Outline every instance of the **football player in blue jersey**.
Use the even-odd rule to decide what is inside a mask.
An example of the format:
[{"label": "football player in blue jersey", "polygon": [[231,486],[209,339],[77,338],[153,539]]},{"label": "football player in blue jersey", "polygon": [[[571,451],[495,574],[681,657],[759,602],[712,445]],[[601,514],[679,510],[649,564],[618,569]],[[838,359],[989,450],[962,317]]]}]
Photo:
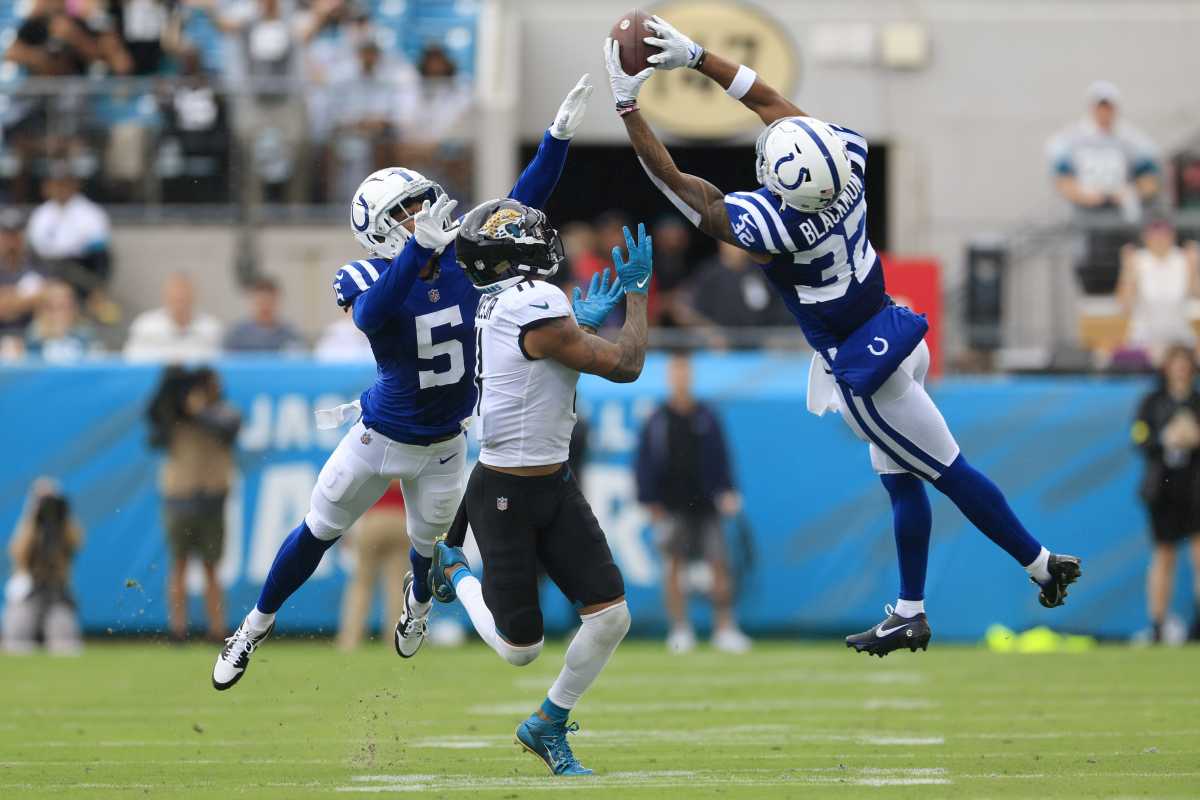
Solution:
[{"label": "football player in blue jersey", "polygon": [[[1081,575],[1079,558],[1050,553],[1025,529],[996,485],[967,462],[923,384],[929,361],[924,318],[894,304],[885,291],[883,269],[866,232],[867,141],[861,134],[808,116],[749,69],[704,49],[657,16],[646,21],[645,43],[660,49],[647,60],[653,65],[632,76],[623,73],[617,41],[607,40],[604,53],[615,101],[630,140],[651,181],[693,224],[712,237],[750,251],[795,317],[815,352],[809,376],[809,408],[817,415],[836,408],[857,435],[869,443],[871,461],[891,499],[900,569],[900,592],[896,606],[885,606],[886,619],[864,632],[846,638],[847,647],[881,656],[900,648],[926,648],[932,634],[924,610],[924,587],[932,515],[923,480],[949,497],[976,527],[1012,556],[1038,586],[1040,603],[1048,608],[1063,604],[1069,585]],[[766,126],[756,142],[758,189],[727,194],[701,178],[681,172],[638,110],[638,90],[656,69],[694,68],[758,115]]]},{"label": "football player in blue jersey", "polygon": [[[377,378],[357,402],[319,413],[318,426],[335,427],[357,415],[358,419],[323,466],[313,490],[308,513],[281,545],[255,606],[223,647],[213,668],[212,685],[219,690],[229,689],[245,674],[252,653],[270,635],[278,609],[313,573],[326,550],[368,509],[376,503],[392,480],[399,479],[405,497],[413,570],[404,580],[404,611],[395,629],[395,647],[402,657],[414,656],[424,639],[431,596],[427,581],[434,541],[451,524],[461,499],[466,448],[463,426],[476,400],[474,318],[480,292],[457,265],[453,241],[456,234],[452,213],[456,205],[435,182],[412,170],[392,167],[371,174],[352,198],[350,221],[355,236],[371,256],[342,266],[333,282],[337,302],[368,337],[377,365]],[[560,177],[571,138],[581,123],[593,88],[585,74],[564,100],[535,157],[519,177],[509,196],[536,209],[543,207]]]}]

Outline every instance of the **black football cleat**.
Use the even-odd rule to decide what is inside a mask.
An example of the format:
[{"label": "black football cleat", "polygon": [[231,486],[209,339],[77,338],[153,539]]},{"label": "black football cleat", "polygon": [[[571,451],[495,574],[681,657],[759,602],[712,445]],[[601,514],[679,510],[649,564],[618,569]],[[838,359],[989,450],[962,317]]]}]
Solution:
[{"label": "black football cleat", "polygon": [[888,615],[886,619],[866,631],[846,637],[846,646],[862,652],[883,657],[895,650],[906,648],[913,652],[927,649],[932,633],[924,612],[908,618],[897,615],[891,605],[885,605],[885,611]]},{"label": "black football cleat", "polygon": [[1077,556],[1051,554],[1048,559],[1047,570],[1050,574],[1050,580],[1045,583],[1040,583],[1031,577],[1031,581],[1039,586],[1039,601],[1045,608],[1054,608],[1064,604],[1067,593],[1067,587],[1078,579],[1081,575],[1081,561]]}]

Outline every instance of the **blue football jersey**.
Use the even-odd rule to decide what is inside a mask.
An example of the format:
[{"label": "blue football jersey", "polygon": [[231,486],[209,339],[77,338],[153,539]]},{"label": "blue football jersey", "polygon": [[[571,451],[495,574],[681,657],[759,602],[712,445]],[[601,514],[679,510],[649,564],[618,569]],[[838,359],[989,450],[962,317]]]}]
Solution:
[{"label": "blue football jersey", "polygon": [[849,129],[834,125],[830,126],[845,142],[853,176],[831,207],[813,214],[782,206],[781,200],[764,187],[752,192],[733,192],[724,197],[733,235],[748,250],[773,256],[764,266],[765,273],[799,323],[810,345],[819,350],[834,348],[887,303],[881,263],[867,235],[865,190],[867,143],[864,137]]},{"label": "blue football jersey", "polygon": [[[410,238],[394,261],[374,257],[344,264],[332,282],[338,306],[352,308],[355,324],[367,335],[377,366],[376,382],[361,395],[362,423],[395,441],[422,445],[458,432],[475,405],[475,312],[481,294],[458,265],[453,241],[438,256],[439,272],[430,282],[415,276],[432,254]],[[562,171],[569,143],[546,132],[535,156],[517,180],[509,196],[537,208],[544,207]]]},{"label": "blue football jersey", "polygon": [[[480,293],[456,264],[453,243],[439,257],[439,272],[432,281],[416,279],[403,301],[378,328],[366,332],[377,366],[376,382],[361,395],[363,424],[396,441],[420,445],[460,431],[461,422],[471,415],[475,399],[473,377],[475,364],[474,316]],[[386,259],[376,258],[363,260],[381,276],[394,266]],[[357,271],[359,275],[369,274],[362,261],[346,265],[341,272]]]}]

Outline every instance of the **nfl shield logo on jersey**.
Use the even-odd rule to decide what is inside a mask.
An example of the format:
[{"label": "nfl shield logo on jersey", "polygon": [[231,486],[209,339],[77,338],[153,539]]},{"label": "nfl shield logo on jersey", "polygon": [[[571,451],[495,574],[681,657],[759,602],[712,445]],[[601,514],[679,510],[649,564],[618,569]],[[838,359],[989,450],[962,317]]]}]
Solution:
[{"label": "nfl shield logo on jersey", "polygon": [[508,497],[497,497],[496,506],[499,511],[506,511],[508,508]]},{"label": "nfl shield logo on jersey", "polygon": [[440,291],[435,288],[431,288],[428,293],[428,297],[430,302],[437,303],[440,299]]},{"label": "nfl shield logo on jersey", "polygon": [[369,445],[372,440],[371,435],[369,431],[364,431],[361,436],[360,440],[363,445]]}]

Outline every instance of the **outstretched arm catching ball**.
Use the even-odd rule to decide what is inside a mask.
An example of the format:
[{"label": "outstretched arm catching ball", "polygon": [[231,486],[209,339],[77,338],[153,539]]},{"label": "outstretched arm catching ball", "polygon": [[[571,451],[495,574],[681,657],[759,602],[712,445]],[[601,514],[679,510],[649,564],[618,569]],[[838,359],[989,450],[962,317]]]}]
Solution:
[{"label": "outstretched arm catching ball", "polygon": [[[643,38],[647,45],[660,49],[645,60],[653,65],[633,75],[627,74],[621,64],[620,43],[609,37],[604,43],[604,55],[618,114],[622,117],[631,143],[651,181],[689,221],[709,236],[742,248],[747,246],[737,238],[731,226],[723,191],[706,180],[679,170],[669,152],[640,113],[636,101],[641,87],[655,69],[694,68],[716,81],[730,96],[740,100],[767,124],[785,117],[803,115],[802,111],[776,90],[757,78],[754,71],[704,50],[659,17],[653,17],[645,21],[646,30],[655,35]],[[769,255],[752,251],[753,258],[762,264],[769,260]]]}]

